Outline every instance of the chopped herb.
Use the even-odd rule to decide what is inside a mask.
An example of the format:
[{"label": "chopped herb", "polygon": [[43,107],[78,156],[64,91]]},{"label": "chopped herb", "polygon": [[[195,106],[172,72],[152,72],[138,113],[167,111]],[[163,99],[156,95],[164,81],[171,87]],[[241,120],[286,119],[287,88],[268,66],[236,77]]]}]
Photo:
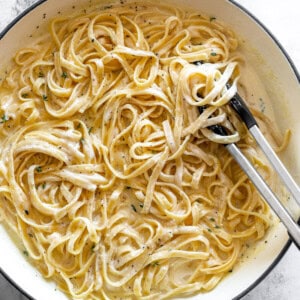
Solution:
[{"label": "chopped herb", "polygon": [[151,264],[153,266],[158,266],[159,264],[160,263],[156,261]]},{"label": "chopped herb", "polygon": [[264,113],[266,108],[264,101],[262,98],[259,98],[260,104],[260,108],[262,113]]},{"label": "chopped herb", "polygon": [[213,21],[216,20],[216,17],[211,17],[210,20],[211,23]]},{"label": "chopped herb", "polygon": [[133,211],[137,212],[137,211],[134,205],[132,203],[131,206],[132,207]]},{"label": "chopped herb", "polygon": [[216,56],[218,54],[215,52],[211,52],[210,56],[211,55],[212,56]]},{"label": "chopped herb", "polygon": [[216,229],[220,229],[220,226],[216,225],[215,227]]},{"label": "chopped herb", "polygon": [[92,37],[91,42],[94,43],[95,39],[93,38]]},{"label": "chopped herb", "polygon": [[33,234],[32,233],[28,233],[28,236],[32,238],[33,238]]},{"label": "chopped herb", "polygon": [[36,167],[35,170],[39,173],[43,172],[42,171],[42,167],[40,166]]},{"label": "chopped herb", "polygon": [[24,211],[26,215],[29,215],[29,211],[25,209]]},{"label": "chopped herb", "polygon": [[90,127],[88,130],[89,135],[92,131],[93,127]]},{"label": "chopped herb", "polygon": [[47,95],[43,95],[42,98],[44,101],[48,101],[48,96]]},{"label": "chopped herb", "polygon": [[45,189],[46,185],[46,183],[43,183],[42,186],[43,189]]},{"label": "chopped herb", "polygon": [[41,70],[38,74],[38,77],[42,78],[43,77],[44,77],[43,71],[42,73]]},{"label": "chopped herb", "polygon": [[28,93],[24,93],[20,95],[24,98],[26,98],[30,95]]},{"label": "chopped herb", "polygon": [[206,229],[210,232],[211,232],[213,231],[209,228]]},{"label": "chopped herb", "polygon": [[215,222],[215,219],[214,218],[210,218],[210,221]]},{"label": "chopped herb", "polygon": [[268,243],[268,241],[266,240],[263,242]]},{"label": "chopped herb", "polygon": [[0,123],[4,123],[8,121],[9,120],[9,116],[8,118],[4,113],[1,118],[1,119]]},{"label": "chopped herb", "polygon": [[29,255],[28,251],[26,249],[25,251],[24,249],[23,254],[28,257]]},{"label": "chopped herb", "polygon": [[139,205],[142,209],[144,206],[144,204],[139,204]]},{"label": "chopped herb", "polygon": [[227,272],[231,273],[233,270],[232,269]]},{"label": "chopped herb", "polygon": [[131,189],[131,187],[130,186],[126,186],[126,189]]},{"label": "chopped herb", "polygon": [[67,78],[68,76],[69,75],[65,72],[63,72],[61,76],[63,78]]},{"label": "chopped herb", "polygon": [[97,244],[93,244],[91,247],[91,250],[94,252],[96,245]]}]

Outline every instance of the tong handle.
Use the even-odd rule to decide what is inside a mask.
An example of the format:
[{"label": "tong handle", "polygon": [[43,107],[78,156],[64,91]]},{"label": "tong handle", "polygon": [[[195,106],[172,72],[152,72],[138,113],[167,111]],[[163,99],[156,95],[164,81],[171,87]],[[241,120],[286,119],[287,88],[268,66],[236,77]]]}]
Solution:
[{"label": "tong handle", "polygon": [[282,180],[293,197],[300,207],[300,188],[285,167],[263,135],[258,127],[258,125],[254,117],[248,108],[246,104],[240,95],[237,92],[234,97],[230,100],[230,104],[244,122],[252,135],[270,162],[273,167],[276,171],[281,179]]},{"label": "tong handle", "polygon": [[275,152],[267,141],[264,136],[256,125],[253,125],[249,130],[252,135],[255,139],[257,143],[260,147],[283,182],[285,183],[286,187],[289,191],[299,206],[300,206],[300,191],[299,187],[276,154]]},{"label": "tong handle", "polygon": [[[296,222],[293,219],[289,213],[276,196],[264,180],[241,151],[234,143],[229,143],[231,144],[224,145],[249,178],[283,223],[287,229],[290,237],[298,248],[300,251],[300,228]],[[250,126],[249,130],[253,134],[259,145],[264,144],[262,149],[268,150],[265,153],[268,158],[271,152],[272,158],[276,157],[280,163],[281,167],[285,169],[285,168],[263,136],[258,128],[256,121],[244,102],[240,96],[235,97],[232,105],[237,112],[242,115],[241,118],[247,120],[246,127]],[[207,127],[215,133],[223,136],[227,135],[226,129],[221,125],[216,124]],[[205,107],[198,107],[200,113],[204,113]],[[274,159],[272,164],[277,163]],[[274,169],[278,172],[277,168]]]},{"label": "tong handle", "polygon": [[235,159],[240,166],[247,175],[252,182],[260,193],[268,203],[280,219],[287,229],[290,237],[298,248],[300,251],[300,228],[290,215],[286,209],[281,203],[264,180],[259,174],[253,166],[244,155],[238,147],[234,144],[229,144],[225,146],[227,149]]}]

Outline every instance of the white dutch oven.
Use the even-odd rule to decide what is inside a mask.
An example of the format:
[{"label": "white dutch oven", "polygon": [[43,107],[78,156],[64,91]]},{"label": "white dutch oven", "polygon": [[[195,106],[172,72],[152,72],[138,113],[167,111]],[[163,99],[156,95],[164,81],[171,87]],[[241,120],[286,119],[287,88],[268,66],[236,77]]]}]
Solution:
[{"label": "white dutch oven", "polygon": [[[300,119],[298,115],[300,108],[300,94],[299,75],[286,54],[276,41],[258,21],[233,1],[219,0],[169,0],[168,2],[194,8],[205,14],[216,17],[229,25],[243,40],[241,44],[247,59],[255,69],[269,96],[279,128],[283,131],[288,128],[292,128],[294,137],[283,157],[285,163],[298,182],[300,171],[300,156],[296,154],[300,146],[300,131]],[[248,259],[241,263],[211,292],[192,297],[191,299],[212,300],[238,299],[264,278],[269,271],[278,261],[286,251],[290,243],[285,228],[280,224],[271,229],[267,236],[268,244],[263,241],[250,251]],[[2,67],[6,65],[18,48],[23,47],[32,41],[31,35],[36,36],[47,24],[49,19],[59,14],[63,14],[74,10],[88,8],[92,1],[84,0],[41,0],[27,10],[10,24],[0,35],[0,59]],[[65,295],[56,289],[54,283],[46,281],[24,257],[21,251],[16,247],[16,243],[1,224],[0,226],[0,268],[3,274],[9,279],[24,293],[31,298],[39,300],[59,300],[68,299]]]}]

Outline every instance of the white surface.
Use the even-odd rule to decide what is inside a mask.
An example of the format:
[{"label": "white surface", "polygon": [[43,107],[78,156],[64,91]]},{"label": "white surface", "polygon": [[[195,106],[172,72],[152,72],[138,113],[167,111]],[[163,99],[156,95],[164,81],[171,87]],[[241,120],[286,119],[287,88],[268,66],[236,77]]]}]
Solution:
[{"label": "white surface", "polygon": [[[245,6],[267,26],[282,44],[294,61],[299,71],[300,69],[300,44],[298,39],[300,36],[300,30],[299,11],[297,8],[298,0],[287,0],[283,1],[275,0],[266,0],[262,1],[256,0],[238,0],[237,2]],[[300,253],[293,245],[285,257],[265,280],[251,292],[242,300],[280,299],[299,300],[300,276],[297,274],[300,269]],[[31,3],[36,2],[33,0],[10,0],[0,0],[0,29],[2,29],[16,14],[20,12]],[[0,276],[0,300],[5,299],[10,300],[21,299],[25,299]]]}]

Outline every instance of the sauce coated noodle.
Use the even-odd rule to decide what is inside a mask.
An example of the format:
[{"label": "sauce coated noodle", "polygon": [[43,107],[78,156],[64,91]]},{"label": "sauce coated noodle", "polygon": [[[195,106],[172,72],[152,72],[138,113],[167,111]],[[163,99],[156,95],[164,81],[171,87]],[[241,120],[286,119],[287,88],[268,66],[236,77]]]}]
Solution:
[{"label": "sauce coated noodle", "polygon": [[[254,165],[264,172],[266,178],[271,176],[271,172],[258,154],[255,144],[243,126],[226,104],[236,91],[242,59],[237,51],[238,43],[234,34],[217,20],[173,7],[142,2],[136,3],[115,4],[83,15],[56,18],[51,22],[50,31],[29,47],[22,49],[16,54],[14,66],[2,84],[0,91],[1,116],[0,209],[2,218],[20,237],[32,262],[46,278],[54,280],[60,288],[74,299],[166,299],[213,289],[237,262],[247,243],[261,239],[270,225],[269,209],[252,185],[224,148],[223,143],[237,142]],[[220,123],[228,130],[229,137],[220,137],[206,127]],[[206,106],[205,111],[199,116],[198,106]]]}]

